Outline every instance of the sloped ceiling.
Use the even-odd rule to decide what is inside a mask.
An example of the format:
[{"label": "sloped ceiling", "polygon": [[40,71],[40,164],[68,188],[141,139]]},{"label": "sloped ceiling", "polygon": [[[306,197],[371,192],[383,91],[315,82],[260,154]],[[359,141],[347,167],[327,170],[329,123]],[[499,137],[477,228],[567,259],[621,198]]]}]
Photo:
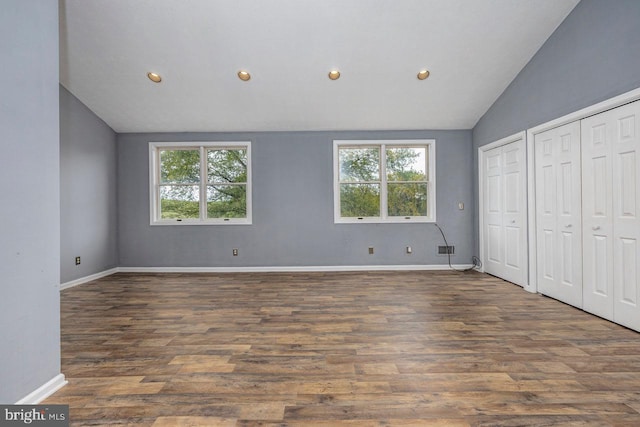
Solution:
[{"label": "sloped ceiling", "polygon": [[[60,0],[60,82],[118,132],[424,129],[471,129],[579,1],[576,0],[244,0]],[[252,79],[244,83],[235,75],[240,69],[250,71]],[[149,70],[160,74],[163,80],[157,85],[146,78]],[[432,72],[429,78],[420,82],[415,75],[423,68]],[[341,78],[333,82],[326,76],[331,69],[339,69]]]}]

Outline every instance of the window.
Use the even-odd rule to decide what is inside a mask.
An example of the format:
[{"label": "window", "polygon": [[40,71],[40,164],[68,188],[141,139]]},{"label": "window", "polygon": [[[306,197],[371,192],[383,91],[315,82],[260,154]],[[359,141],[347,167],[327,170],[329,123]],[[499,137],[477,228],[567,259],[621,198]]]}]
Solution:
[{"label": "window", "polygon": [[336,223],[377,222],[435,222],[435,140],[354,141],[336,140],[334,144],[334,218]]},{"label": "window", "polygon": [[181,142],[179,143],[150,143],[150,164],[151,224],[157,225],[176,224],[251,224],[251,169],[250,142]]}]

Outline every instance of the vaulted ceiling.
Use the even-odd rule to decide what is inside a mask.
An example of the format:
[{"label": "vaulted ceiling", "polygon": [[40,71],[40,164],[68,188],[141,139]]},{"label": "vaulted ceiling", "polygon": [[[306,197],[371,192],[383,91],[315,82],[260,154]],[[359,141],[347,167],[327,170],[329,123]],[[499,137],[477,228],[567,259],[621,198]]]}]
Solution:
[{"label": "vaulted ceiling", "polygon": [[[228,0],[60,0],[60,82],[117,132],[328,130],[433,129],[471,129],[580,0]],[[154,84],[147,77],[148,72],[158,73],[163,81]],[[243,82],[236,74],[241,70],[249,71],[251,79]],[[423,69],[430,70],[429,78],[420,81],[416,74]],[[341,71],[340,79],[330,80],[327,75],[333,69]]]}]

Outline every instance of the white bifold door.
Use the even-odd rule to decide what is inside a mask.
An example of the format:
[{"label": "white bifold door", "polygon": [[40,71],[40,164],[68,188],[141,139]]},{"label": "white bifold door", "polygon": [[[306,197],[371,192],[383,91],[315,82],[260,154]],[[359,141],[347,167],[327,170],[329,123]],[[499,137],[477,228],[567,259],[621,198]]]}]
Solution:
[{"label": "white bifold door", "polygon": [[632,103],[582,120],[583,204],[584,262],[584,309],[588,311],[640,331],[640,276],[638,271],[640,260],[640,101]]},{"label": "white bifold door", "polygon": [[527,274],[526,221],[526,153],[524,139],[516,141],[484,152],[483,177],[483,236],[484,268],[485,272],[522,286],[526,286]]},{"label": "white bifold door", "polygon": [[539,292],[582,309],[583,302],[582,271],[581,179],[580,133],[580,122],[576,121],[535,135],[534,145],[535,155],[536,244],[537,268],[536,273]]}]

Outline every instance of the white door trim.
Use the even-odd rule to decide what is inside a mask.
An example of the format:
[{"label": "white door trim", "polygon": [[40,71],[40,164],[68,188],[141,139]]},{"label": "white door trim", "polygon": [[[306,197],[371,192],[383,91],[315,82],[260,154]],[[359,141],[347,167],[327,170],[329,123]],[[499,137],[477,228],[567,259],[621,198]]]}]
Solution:
[{"label": "white door trim", "polygon": [[537,292],[537,281],[536,268],[530,268],[537,266],[536,249],[536,228],[535,179],[534,146],[535,135],[560,126],[589,117],[634,101],[640,100],[640,88],[638,88],[601,102],[531,128],[526,131],[527,161],[528,203],[528,229],[529,237],[528,241],[529,245],[528,251],[529,257],[529,278],[528,283],[525,289],[530,292]]},{"label": "white door trim", "polygon": [[[526,145],[526,131],[522,131],[517,133],[485,145],[478,148],[478,169],[479,211],[479,256],[483,266],[478,270],[484,272],[484,266],[486,262],[486,255],[484,252],[484,236],[483,227],[485,219],[484,218],[484,169],[485,155],[487,151],[515,142],[522,140],[524,140]],[[526,173],[525,176],[529,177]]]}]

